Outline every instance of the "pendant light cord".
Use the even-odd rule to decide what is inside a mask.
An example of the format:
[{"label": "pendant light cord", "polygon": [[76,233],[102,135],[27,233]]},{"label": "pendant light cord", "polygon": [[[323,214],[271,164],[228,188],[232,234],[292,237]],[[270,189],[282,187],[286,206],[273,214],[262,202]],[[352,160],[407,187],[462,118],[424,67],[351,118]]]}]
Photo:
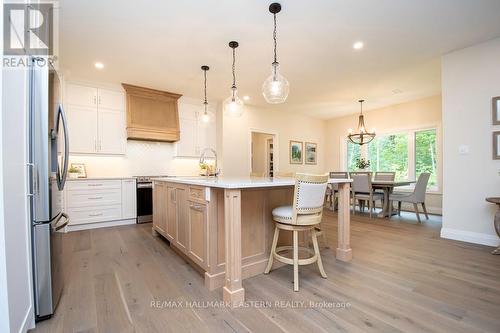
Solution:
[{"label": "pendant light cord", "polygon": [[232,91],[232,98],[234,102],[235,96],[236,83],[235,66],[235,48],[232,48],[232,54],[233,58],[232,69],[233,80]]},{"label": "pendant light cord", "polygon": [[274,63],[277,63],[277,25],[276,14],[273,14],[274,20],[273,41],[274,39]]},{"label": "pendant light cord", "polygon": [[207,112],[207,103],[208,105],[207,98],[207,70],[204,70],[204,110],[206,114]]}]

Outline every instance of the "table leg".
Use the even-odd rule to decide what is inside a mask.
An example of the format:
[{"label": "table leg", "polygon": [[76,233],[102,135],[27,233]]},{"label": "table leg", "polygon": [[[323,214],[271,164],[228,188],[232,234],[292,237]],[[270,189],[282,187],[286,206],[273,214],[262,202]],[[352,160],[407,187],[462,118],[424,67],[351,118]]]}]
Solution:
[{"label": "table leg", "polygon": [[338,215],[338,246],[336,250],[336,259],[343,261],[348,261],[352,260],[352,250],[350,247],[350,183],[339,183],[339,192]]},{"label": "table leg", "polygon": [[231,307],[236,307],[244,302],[245,296],[244,288],[242,286],[242,275],[241,230],[241,190],[237,189],[224,189],[225,233],[225,285],[223,288],[223,298],[224,302],[229,302]]},{"label": "table leg", "polygon": [[[498,236],[500,237],[500,204],[499,206],[499,210],[496,212],[495,217],[494,224],[495,230]],[[500,246],[491,252],[491,253],[496,255],[500,255]]]},{"label": "table leg", "polygon": [[378,215],[379,218],[389,217],[389,203],[390,205],[389,198],[390,191],[389,187],[383,187],[384,195],[384,203],[382,209],[382,210]]}]

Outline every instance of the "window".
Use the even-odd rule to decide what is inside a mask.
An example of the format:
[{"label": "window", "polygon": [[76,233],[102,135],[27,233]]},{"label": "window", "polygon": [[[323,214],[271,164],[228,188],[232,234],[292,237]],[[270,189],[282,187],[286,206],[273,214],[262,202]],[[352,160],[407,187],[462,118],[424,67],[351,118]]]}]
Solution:
[{"label": "window", "polygon": [[437,165],[436,161],[437,157],[436,148],[436,129],[420,131],[415,132],[415,174],[419,175],[424,172],[428,172],[431,174],[428,185],[428,188],[437,188]]},{"label": "window", "polygon": [[347,170],[349,171],[353,171],[357,170],[356,164],[356,160],[360,158],[361,156],[361,146],[356,144],[351,143],[353,142],[348,142],[347,145]]},{"label": "window", "polygon": [[389,171],[396,172],[396,179],[408,179],[408,135],[406,134],[394,134],[376,137],[372,142],[368,144],[368,159],[371,161],[370,168],[373,172],[380,171]]},{"label": "window", "polygon": [[437,144],[437,133],[436,129],[420,129],[394,133],[378,134],[374,140],[366,145],[360,146],[347,141],[345,160],[345,166],[349,172],[357,170],[356,163],[357,159],[363,157],[370,160],[370,170],[374,172],[379,171],[391,171],[396,172],[396,180],[417,179],[420,174],[427,171],[431,174],[428,185],[428,190],[437,191],[439,182],[438,177]]}]

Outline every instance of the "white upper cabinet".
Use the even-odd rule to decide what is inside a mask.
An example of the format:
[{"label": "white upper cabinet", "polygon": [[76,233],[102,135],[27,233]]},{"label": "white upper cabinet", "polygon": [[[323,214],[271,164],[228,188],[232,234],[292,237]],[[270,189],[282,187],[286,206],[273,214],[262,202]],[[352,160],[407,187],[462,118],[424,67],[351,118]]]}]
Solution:
[{"label": "white upper cabinet", "polygon": [[125,154],[126,150],[126,127],[124,113],[120,111],[115,111],[111,109],[99,109],[98,116],[98,152],[105,154]]},{"label": "white upper cabinet", "polygon": [[98,88],[79,84],[69,83],[66,86],[66,92],[64,101],[68,115],[68,122],[70,141],[70,153],[76,153],[105,154],[125,154],[126,150],[126,131],[125,94],[120,91]]},{"label": "white upper cabinet", "polygon": [[[208,148],[216,149],[216,126],[215,119],[211,119],[210,123],[203,123],[200,118],[203,109],[201,103],[199,105],[187,103],[181,100],[179,104],[179,113],[180,139],[176,145],[176,156],[181,157],[199,157],[203,149]],[[216,114],[211,109],[212,115]]]},{"label": "white upper cabinet", "polygon": [[108,90],[102,89],[98,89],[98,104],[99,108],[112,109],[112,110],[125,111],[125,100],[124,93],[117,91]]},{"label": "white upper cabinet", "polygon": [[71,84],[67,84],[66,88],[65,105],[72,105],[88,107],[95,107],[97,104],[97,88],[81,85]]},{"label": "white upper cabinet", "polygon": [[72,104],[66,106],[65,110],[67,114],[68,118],[69,148],[71,153],[94,153],[97,151],[98,131],[98,120],[97,109],[94,107],[88,107],[73,105]]}]

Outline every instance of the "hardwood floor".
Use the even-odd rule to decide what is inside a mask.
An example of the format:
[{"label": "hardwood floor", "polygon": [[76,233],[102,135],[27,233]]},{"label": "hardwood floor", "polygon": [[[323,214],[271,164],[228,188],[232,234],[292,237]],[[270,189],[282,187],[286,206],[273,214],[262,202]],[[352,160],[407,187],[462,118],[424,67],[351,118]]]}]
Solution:
[{"label": "hardwood floor", "polygon": [[[300,292],[293,292],[293,269],[288,266],[243,281],[249,306],[232,310],[222,307],[207,307],[209,302],[222,300],[222,290],[210,292],[204,288],[202,276],[173,252],[163,238],[151,236],[151,224],[135,225],[69,233],[65,240],[65,250],[68,255],[66,269],[67,283],[56,315],[50,320],[38,323],[37,332],[262,332],[500,332],[500,257],[488,254],[492,248],[439,239],[440,218],[434,216],[420,225],[416,223],[414,215],[409,213],[391,220],[372,218],[358,214],[352,218],[351,244],[355,255],[351,263],[336,261],[333,250],[322,246],[321,254],[328,279],[322,279],[316,265],[300,267]],[[325,211],[323,224],[329,244],[336,244],[336,215],[329,211]],[[197,306],[186,307],[186,302],[198,301]]]}]

